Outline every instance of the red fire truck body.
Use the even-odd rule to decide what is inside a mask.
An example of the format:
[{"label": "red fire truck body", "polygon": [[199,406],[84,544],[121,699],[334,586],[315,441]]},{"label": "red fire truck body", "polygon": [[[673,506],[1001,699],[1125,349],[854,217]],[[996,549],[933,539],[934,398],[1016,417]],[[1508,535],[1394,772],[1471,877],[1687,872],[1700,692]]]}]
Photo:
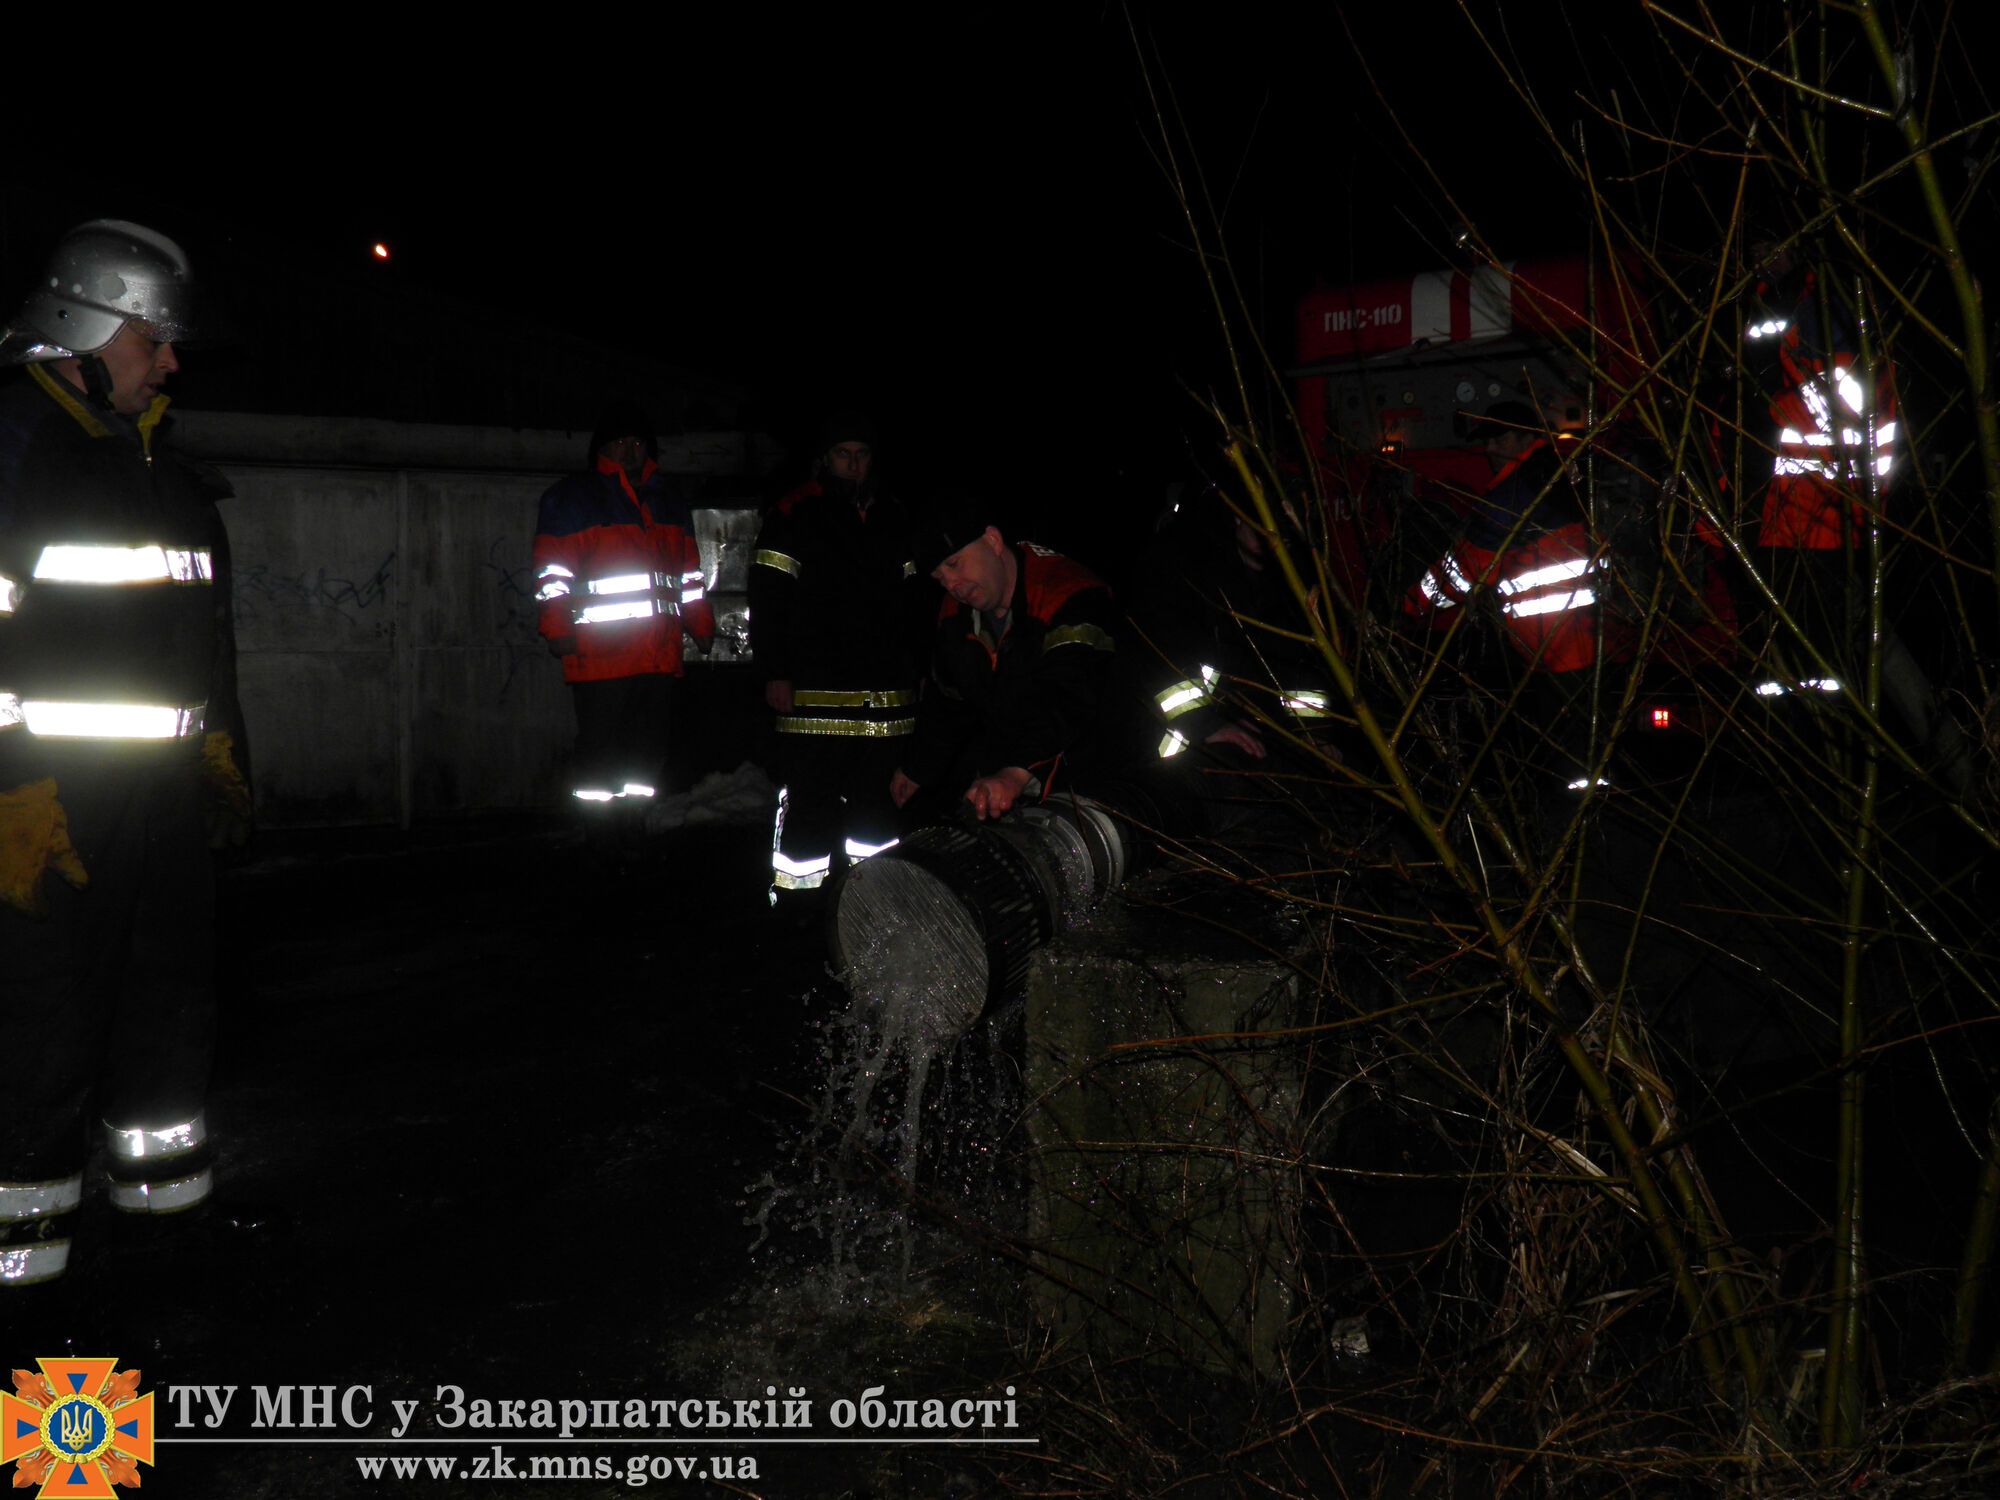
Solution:
[{"label": "red fire truck body", "polygon": [[1620,311],[1629,305],[1629,282],[1616,283],[1581,257],[1508,262],[1474,270],[1435,270],[1400,279],[1312,289],[1298,306],[1294,397],[1307,452],[1328,496],[1333,539],[1344,581],[1359,591],[1403,504],[1441,505],[1460,511],[1489,484],[1492,474],[1470,425],[1499,400],[1516,401],[1540,411],[1558,430],[1582,430],[1592,418],[1591,362],[1615,376],[1636,369],[1642,344],[1629,332],[1644,320]]},{"label": "red fire truck body", "polygon": [[1589,311],[1595,302],[1599,328],[1627,328],[1632,320],[1605,314],[1611,288],[1592,286],[1590,268],[1582,258],[1510,262],[1471,271],[1434,270],[1406,279],[1311,290],[1299,303],[1297,331],[1296,399],[1307,442],[1319,463],[1342,468],[1357,454],[1387,454],[1418,475],[1479,489],[1487,479],[1483,458],[1467,438],[1468,424],[1495,402],[1507,398],[1536,407],[1562,429],[1581,429],[1589,418],[1589,359],[1611,369],[1633,363],[1631,342],[1600,335],[1593,351]]}]

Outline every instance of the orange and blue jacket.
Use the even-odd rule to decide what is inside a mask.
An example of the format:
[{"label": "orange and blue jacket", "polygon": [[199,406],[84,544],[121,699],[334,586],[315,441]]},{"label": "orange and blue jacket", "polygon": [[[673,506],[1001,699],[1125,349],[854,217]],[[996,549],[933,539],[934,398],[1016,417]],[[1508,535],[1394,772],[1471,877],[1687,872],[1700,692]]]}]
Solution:
[{"label": "orange and blue jacket", "polygon": [[541,635],[552,641],[574,641],[563,657],[564,679],[573,684],[652,674],[683,675],[683,632],[692,633],[701,643],[712,641],[716,628],[688,505],[668,494],[664,477],[649,459],[636,489],[616,463],[600,459],[592,472],[571,475],[551,487],[541,499],[533,554]]},{"label": "orange and blue jacket", "polygon": [[[1457,610],[1482,588],[1496,596],[1506,639],[1537,670],[1557,675],[1589,667],[1596,662],[1599,641],[1598,596],[1609,585],[1608,558],[1573,504],[1559,456],[1543,441],[1505,467],[1468,514],[1459,540],[1418,581],[1403,604],[1407,615],[1430,617]],[[1601,629],[1607,661],[1627,660],[1633,649],[1633,631],[1625,622],[1607,616]]]}]

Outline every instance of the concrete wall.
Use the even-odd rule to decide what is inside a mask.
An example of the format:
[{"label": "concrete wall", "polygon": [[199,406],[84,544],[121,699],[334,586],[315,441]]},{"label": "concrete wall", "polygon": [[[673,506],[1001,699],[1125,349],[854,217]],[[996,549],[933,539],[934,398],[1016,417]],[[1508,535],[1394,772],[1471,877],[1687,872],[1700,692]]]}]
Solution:
[{"label": "concrete wall", "polygon": [[[537,632],[529,561],[538,497],[556,475],[573,465],[582,437],[223,415],[185,422],[182,447],[217,464],[236,491],[222,506],[231,541],[241,691],[252,745],[260,819],[267,824],[386,823],[561,804],[559,773],[575,730],[568,690]],[[721,612],[741,630],[741,596],[755,513],[704,512],[697,527]],[[738,435],[719,435],[702,456],[686,442],[662,454],[688,472],[715,475],[749,467],[763,450]],[[546,469],[477,468],[481,458],[509,466],[542,456]],[[744,669],[705,664],[690,670],[718,673]]]},{"label": "concrete wall", "polygon": [[1297,1174],[1305,1082],[1301,1053],[1282,1033],[1299,1022],[1304,999],[1293,967],[1270,958],[1239,957],[1204,924],[1163,922],[1160,912],[1122,898],[1030,958],[1025,1010],[1031,1229],[1045,1276],[1033,1283],[1039,1314],[1056,1335],[1110,1360],[1140,1359],[1271,1378],[1282,1372],[1294,1301],[1299,1196]]}]

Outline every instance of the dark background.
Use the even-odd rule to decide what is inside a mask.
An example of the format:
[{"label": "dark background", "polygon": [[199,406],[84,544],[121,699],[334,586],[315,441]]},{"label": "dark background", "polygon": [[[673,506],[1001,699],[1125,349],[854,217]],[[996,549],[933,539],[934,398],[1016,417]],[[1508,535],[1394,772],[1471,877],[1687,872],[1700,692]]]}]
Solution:
[{"label": "dark background", "polygon": [[[1230,13],[1058,5],[820,16],[749,7],[729,18],[610,23],[580,14],[573,28],[413,38],[347,34],[335,24],[224,76],[113,72],[84,99],[31,110],[0,212],[5,300],[17,298],[64,227],[94,215],[138,218],[183,241],[211,295],[216,342],[189,351],[177,391],[187,406],[588,430],[596,405],[648,364],[693,373],[695,396],[661,427],[762,426],[802,452],[817,414],[857,404],[877,414],[886,471],[908,491],[965,479],[1005,491],[1044,537],[1106,547],[1215,445],[1197,401],[1225,377],[1219,323],[1162,157],[1168,142],[1209,199],[1195,211],[1205,233],[1219,221],[1246,310],[1280,365],[1290,357],[1290,309],[1316,276],[1338,281],[1442,264],[1450,224],[1471,215],[1506,256],[1581,245],[1580,213],[1550,211],[1532,173],[1492,170],[1534,158],[1520,101],[1481,82],[1482,42],[1456,4],[1421,1],[1359,12],[1256,5]],[[1554,6],[1536,7],[1534,51],[1558,62],[1576,43]],[[1472,201],[1439,202],[1424,158],[1447,160]]]}]

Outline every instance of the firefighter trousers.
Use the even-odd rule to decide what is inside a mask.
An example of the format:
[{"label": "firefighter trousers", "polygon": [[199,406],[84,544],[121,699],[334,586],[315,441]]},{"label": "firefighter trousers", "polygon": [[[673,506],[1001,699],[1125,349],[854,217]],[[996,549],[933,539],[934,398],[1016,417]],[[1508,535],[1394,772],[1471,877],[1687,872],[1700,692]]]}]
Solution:
[{"label": "firefighter trousers", "polygon": [[7,1002],[0,1006],[0,1053],[8,1073],[0,1095],[0,1285],[48,1281],[64,1271],[95,1119],[102,1124],[113,1206],[138,1213],[172,1212],[198,1205],[211,1192],[211,1150],[204,1110],[214,1039],[215,886],[207,839],[207,797],[198,762],[149,763],[107,757],[56,777],[72,840],[90,878],[82,891],[45,876],[48,913],[40,919],[0,910],[0,973],[7,974]]},{"label": "firefighter trousers", "polygon": [[573,701],[579,730],[571,764],[570,790],[577,793],[602,793],[621,798],[632,788],[646,788],[638,796],[664,795],[672,789],[670,761],[673,720],[680,679],[666,674],[654,673],[573,684]]},{"label": "firefighter trousers", "polygon": [[889,784],[906,748],[906,737],[778,734],[776,769],[781,792],[773,846],[774,898],[781,892],[817,889],[847,864],[868,856],[896,839],[901,817],[890,796]]}]

